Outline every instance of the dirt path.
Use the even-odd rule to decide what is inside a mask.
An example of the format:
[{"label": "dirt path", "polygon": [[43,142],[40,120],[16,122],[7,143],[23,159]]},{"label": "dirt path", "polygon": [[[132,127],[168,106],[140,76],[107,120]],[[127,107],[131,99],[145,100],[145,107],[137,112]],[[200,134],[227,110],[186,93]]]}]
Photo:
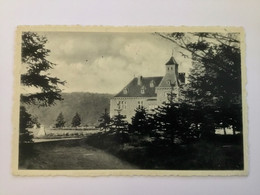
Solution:
[{"label": "dirt path", "polygon": [[21,164],[20,168],[25,169],[35,169],[64,170],[87,169],[135,169],[138,168],[110,154],[98,149],[91,147],[87,145],[81,140],[68,140],[64,141],[48,142],[34,144],[34,150],[37,152],[30,157],[24,158],[26,157],[21,158]]}]

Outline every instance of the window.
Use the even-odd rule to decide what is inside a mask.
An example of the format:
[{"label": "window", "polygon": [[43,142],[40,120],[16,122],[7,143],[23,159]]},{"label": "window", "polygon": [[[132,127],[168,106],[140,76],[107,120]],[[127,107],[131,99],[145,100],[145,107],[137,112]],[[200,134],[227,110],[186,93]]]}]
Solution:
[{"label": "window", "polygon": [[117,109],[121,109],[120,101],[118,101],[117,104]]},{"label": "window", "polygon": [[118,101],[117,105],[118,109],[127,109],[127,102],[125,101]]},{"label": "window", "polygon": [[144,107],[143,106],[143,101],[138,101],[138,108]]},{"label": "window", "polygon": [[128,89],[126,88],[124,88],[123,93],[123,94],[127,94],[128,93]]}]

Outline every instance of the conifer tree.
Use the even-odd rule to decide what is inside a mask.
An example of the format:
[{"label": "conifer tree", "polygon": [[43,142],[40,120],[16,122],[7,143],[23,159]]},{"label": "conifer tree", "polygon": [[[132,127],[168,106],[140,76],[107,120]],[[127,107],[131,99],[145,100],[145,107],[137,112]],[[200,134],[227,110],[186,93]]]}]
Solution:
[{"label": "conifer tree", "polygon": [[19,128],[20,130],[19,143],[30,143],[34,142],[32,140],[33,136],[31,134],[27,129],[32,127],[32,116],[29,114],[24,106],[21,106],[20,109],[20,117]]},{"label": "conifer tree", "polygon": [[117,113],[118,114],[113,117],[112,117],[110,125],[110,132],[116,135],[117,139],[118,139],[119,143],[123,143],[127,141],[129,137],[127,136],[129,135],[128,128],[128,122],[126,120],[126,116],[123,116],[121,113],[122,109],[121,109],[119,104],[118,103]]},{"label": "conifer tree", "polygon": [[[54,104],[56,100],[62,100],[61,91],[57,85],[63,85],[66,83],[55,77],[51,77],[47,70],[54,68],[55,64],[51,62],[46,59],[50,54],[50,50],[46,49],[45,45],[47,42],[47,38],[36,33],[32,32],[22,32],[21,57],[21,61],[27,72],[21,74],[21,85],[24,87],[32,87],[38,89],[37,92],[33,93],[21,94],[20,96],[20,100],[22,104],[34,104],[40,106],[49,106]],[[20,126],[20,142],[32,142],[32,136],[29,136],[28,127],[27,125],[32,123],[35,119],[33,117],[29,117],[30,115],[22,105],[20,108],[20,124],[24,124]]]},{"label": "conifer tree", "polygon": [[131,132],[135,134],[140,136],[144,136],[149,134],[149,115],[148,117],[147,110],[143,107],[139,107],[135,109],[135,114],[132,118],[132,124],[130,126]]},{"label": "conifer tree", "polygon": [[47,43],[47,38],[43,36],[38,35],[37,33],[31,32],[23,32],[22,37],[22,65],[26,67],[27,72],[21,75],[21,85],[28,87],[33,87],[39,89],[39,91],[35,93],[21,94],[21,102],[28,104],[36,104],[40,106],[49,106],[55,103],[55,100],[62,100],[61,93],[60,95],[61,91],[57,85],[64,85],[65,82],[56,77],[52,77],[47,71],[54,68],[55,64],[51,62],[46,59],[50,54],[50,50],[45,48],[45,44]]},{"label": "conifer tree", "polygon": [[111,130],[117,134],[124,134],[128,133],[128,124],[126,120],[125,119],[127,118],[119,113],[113,117],[111,121],[110,128]]},{"label": "conifer tree", "polygon": [[109,129],[110,124],[111,120],[108,111],[107,113],[107,109],[105,109],[105,112],[100,116],[99,123],[100,121],[99,127],[105,130],[105,131]]},{"label": "conifer tree", "polygon": [[[193,104],[194,108],[199,109],[204,116],[196,122],[202,124],[203,132],[209,131],[206,133],[214,132],[215,128],[220,125],[224,128],[231,126],[237,130],[242,130],[242,113],[241,80],[241,57],[239,33],[155,33],[172,42],[180,48],[180,53],[185,57],[189,57],[193,60],[193,64],[190,75],[189,75],[185,93],[186,100]],[[233,108],[234,112],[228,112]]]},{"label": "conifer tree", "polygon": [[71,122],[72,126],[73,127],[77,127],[81,125],[81,118],[79,114],[77,113],[76,113],[72,120],[72,124]]},{"label": "conifer tree", "polygon": [[65,123],[64,117],[62,113],[61,111],[56,120],[56,122],[55,127],[58,128],[64,127],[64,126],[66,122]]}]

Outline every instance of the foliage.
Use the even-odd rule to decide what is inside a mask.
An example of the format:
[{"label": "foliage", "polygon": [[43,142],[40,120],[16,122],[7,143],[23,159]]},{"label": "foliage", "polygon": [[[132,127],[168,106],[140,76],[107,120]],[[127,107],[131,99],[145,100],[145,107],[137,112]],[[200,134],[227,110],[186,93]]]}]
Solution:
[{"label": "foliage", "polygon": [[191,110],[191,106],[185,103],[163,103],[163,105],[158,107],[155,111],[155,113],[152,117],[153,124],[152,125],[152,135],[157,141],[161,140],[172,145],[177,144],[188,141],[189,139],[193,139],[197,138],[199,133],[199,129],[196,129],[196,127],[193,122],[194,118],[193,119],[194,116]]},{"label": "foliage", "polygon": [[76,113],[72,120],[72,124],[71,122],[72,126],[73,127],[77,127],[81,125],[81,118],[79,114],[77,113]]},{"label": "foliage", "polygon": [[111,120],[108,111],[107,113],[107,109],[105,109],[105,112],[100,116],[99,123],[100,121],[99,127],[105,130],[105,131],[109,129],[110,124]]},{"label": "foliage", "polygon": [[132,118],[132,123],[129,127],[129,128],[131,132],[132,133],[139,136],[144,136],[149,134],[149,117],[147,111],[144,107],[139,107],[135,109],[135,114]]},{"label": "foliage", "polygon": [[[21,85],[25,87],[32,87],[36,88],[38,92],[26,94],[21,94],[20,99],[22,104],[32,104],[40,106],[48,106],[53,105],[55,100],[62,100],[60,93],[61,91],[58,87],[59,84],[63,85],[66,83],[55,77],[51,77],[47,71],[53,68],[55,64],[45,59],[49,56],[50,50],[46,49],[45,45],[47,42],[47,38],[40,36],[36,33],[30,32],[24,32],[22,35],[22,42],[21,49],[22,53],[21,56],[22,60],[22,64],[26,67],[26,72],[21,75]],[[32,142],[32,137],[27,129],[29,124],[32,123],[36,124],[39,128],[40,125],[37,118],[33,117],[26,111],[25,107],[21,106],[20,109],[20,142],[23,143]]]},{"label": "foliage", "polygon": [[114,116],[111,120],[110,127],[111,131],[116,133],[118,134],[122,134],[127,132],[128,128],[128,124],[125,119],[126,119],[126,117],[122,115],[119,112],[118,114]]},{"label": "foliage", "polygon": [[32,140],[33,137],[28,130],[29,127],[30,129],[33,125],[32,121],[32,117],[26,110],[24,106],[21,106],[20,109],[20,118],[19,127],[20,131],[19,135],[19,143],[30,143],[34,142]]},{"label": "foliage", "polygon": [[125,121],[126,117],[120,114],[120,112],[118,112],[118,114],[114,116],[111,120],[110,127],[110,133],[112,133],[116,135],[117,136],[117,140],[119,143],[123,143],[127,141],[128,141],[128,124],[126,120]]},{"label": "foliage", "polygon": [[48,55],[49,57],[50,50],[46,49],[45,45],[47,42],[47,38],[43,36],[38,35],[37,33],[31,32],[24,32],[22,35],[22,64],[26,66],[27,73],[21,74],[21,85],[28,87],[35,87],[39,92],[26,94],[21,94],[21,102],[28,104],[36,104],[39,106],[49,106],[54,104],[55,100],[63,100],[60,94],[61,90],[59,89],[58,85],[63,85],[66,83],[55,77],[51,77],[47,71],[51,69],[55,66],[55,64],[47,60]]},{"label": "foliage", "polygon": [[[195,108],[199,108],[204,115],[200,119],[198,118],[197,124],[203,122],[202,126],[206,128],[210,131],[218,126],[225,128],[231,126],[235,129],[240,130],[242,129],[242,114],[241,91],[241,60],[239,34],[237,33],[155,33],[160,36],[174,43],[181,49],[180,52],[184,57],[191,57],[193,61],[193,66],[190,74],[188,78],[188,82],[183,91],[186,98],[185,102],[191,103]],[[231,107],[235,112],[230,112]],[[209,122],[211,127],[205,127],[209,125]]]},{"label": "foliage", "polygon": [[57,128],[64,127],[65,123],[66,123],[64,119],[64,117],[62,113],[61,111],[56,120],[55,128],[56,127]]}]

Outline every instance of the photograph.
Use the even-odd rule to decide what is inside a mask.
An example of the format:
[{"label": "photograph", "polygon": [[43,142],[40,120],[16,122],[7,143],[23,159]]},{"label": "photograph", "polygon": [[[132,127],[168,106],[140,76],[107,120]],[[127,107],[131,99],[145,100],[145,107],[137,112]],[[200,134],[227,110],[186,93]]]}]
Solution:
[{"label": "photograph", "polygon": [[13,175],[76,175],[103,174],[116,175],[247,175],[247,111],[245,86],[246,82],[245,63],[245,45],[243,28],[235,27],[95,27],[38,26],[18,26],[16,33],[16,51],[15,64],[16,76],[13,120],[14,132]]}]

